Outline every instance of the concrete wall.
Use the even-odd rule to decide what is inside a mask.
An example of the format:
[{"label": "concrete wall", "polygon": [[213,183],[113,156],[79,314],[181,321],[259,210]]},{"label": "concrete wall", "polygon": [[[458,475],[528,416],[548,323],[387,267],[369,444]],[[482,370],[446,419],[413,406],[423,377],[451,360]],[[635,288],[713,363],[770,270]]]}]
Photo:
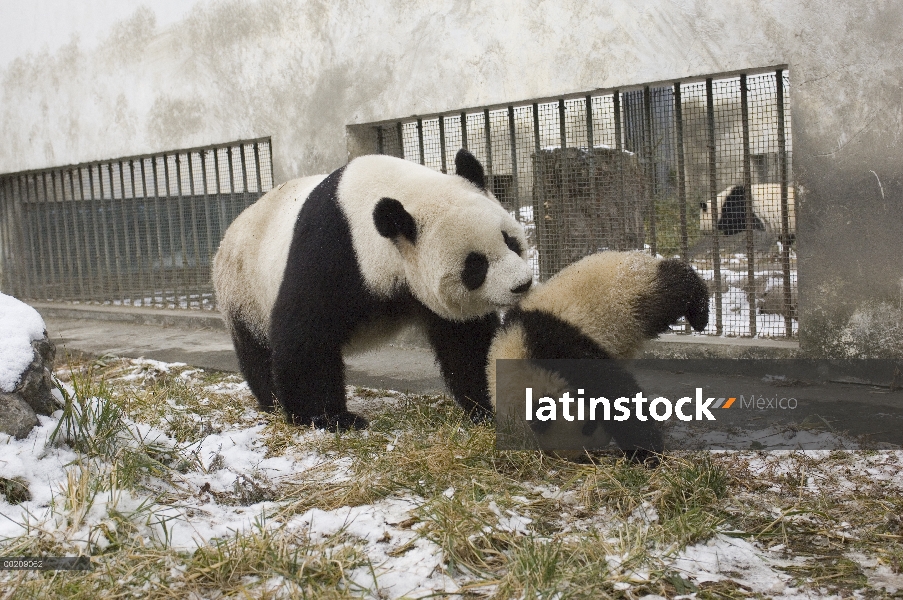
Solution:
[{"label": "concrete wall", "polygon": [[[769,0],[601,1],[451,1],[385,0],[381,2],[260,0],[198,3],[185,19],[162,29],[147,8],[114,26],[105,41],[89,51],[72,42],[58,50],[20,57],[0,74],[0,173],[269,135],[273,137],[275,180],[328,171],[344,164],[349,153],[345,126],[398,117],[776,65],[790,66],[795,178],[799,187],[798,234],[802,344],[811,353],[903,352],[903,4],[890,0],[870,2]],[[360,151],[361,139],[351,139],[352,152]]]}]

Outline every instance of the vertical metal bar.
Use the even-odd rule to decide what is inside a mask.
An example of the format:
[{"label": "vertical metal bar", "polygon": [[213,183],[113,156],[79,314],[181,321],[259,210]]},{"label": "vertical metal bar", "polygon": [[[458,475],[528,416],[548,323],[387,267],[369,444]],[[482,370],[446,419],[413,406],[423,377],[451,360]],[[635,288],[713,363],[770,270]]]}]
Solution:
[{"label": "vertical metal bar", "polygon": [[116,273],[117,289],[120,301],[124,304],[123,282],[121,264],[119,227],[116,218],[115,209],[116,205],[115,200],[115,194],[113,170],[113,163],[107,163],[108,170],[110,199],[109,206],[109,219],[112,225],[114,250],[113,251],[115,269]]},{"label": "vertical metal bar", "polygon": [[650,87],[646,86],[643,91],[644,103],[644,126],[645,133],[644,140],[644,147],[646,155],[646,176],[647,188],[646,197],[650,228],[650,249],[653,256],[657,255],[657,230],[655,201],[656,197],[656,182],[654,156],[654,145],[651,92]]},{"label": "vertical metal bar", "polygon": [[[593,118],[592,107],[592,96],[586,95],[584,100],[585,102],[585,117],[587,137],[587,155],[588,173],[590,192],[590,205],[595,211],[598,204],[598,200],[597,181],[595,163],[595,147]],[[610,230],[610,223],[604,223],[603,226],[607,226]],[[598,240],[594,240],[597,244],[596,248],[599,248]],[[611,240],[611,235],[607,237]]]},{"label": "vertical metal bar", "polygon": [[[616,155],[617,186],[622,223],[621,230],[624,234],[619,236],[619,242],[617,250],[626,250],[630,237],[628,233],[636,230],[635,224],[632,223],[633,207],[629,205],[625,195],[624,168],[624,153],[622,136],[621,93],[617,90],[613,90],[613,114],[614,118]],[[641,239],[637,239],[638,244]]]},{"label": "vertical metal bar", "polygon": [[19,294],[18,286],[14,279],[18,275],[18,270],[14,265],[14,257],[18,257],[18,252],[14,251],[14,243],[11,233],[11,225],[13,220],[9,208],[9,196],[7,192],[8,180],[0,177],[0,238],[2,238],[2,257],[3,261],[0,270],[2,277],[0,281],[0,290],[6,290],[7,294],[15,296]]},{"label": "vertical metal bar", "polygon": [[[94,238],[94,252],[92,252],[92,239],[89,224],[94,223],[93,204],[93,182],[90,183],[91,187],[92,200],[86,200],[84,190],[84,185],[83,168],[78,168],[80,212],[79,221],[83,224],[85,247],[84,253],[86,268],[86,278],[89,283],[89,295],[85,300],[94,300],[98,297],[97,287],[99,272],[99,264],[92,265],[92,254],[97,255],[96,248],[96,238]],[[91,175],[89,170],[89,179],[90,181]]]},{"label": "vertical metal bar", "polygon": [[171,266],[170,269],[173,299],[171,304],[173,308],[179,308],[179,294],[181,291],[181,274],[176,266],[176,249],[177,239],[175,231],[175,226],[172,214],[172,192],[169,171],[169,163],[167,155],[163,155],[164,178],[169,238],[169,250]]},{"label": "vertical metal bar", "polygon": [[716,328],[717,335],[723,335],[723,319],[721,281],[719,235],[717,227],[719,210],[717,192],[715,125],[714,103],[713,96],[713,82],[711,78],[706,78],[706,96],[709,158],[708,162],[709,180],[709,200],[712,218],[712,237],[713,269],[715,290]]},{"label": "vertical metal bar", "polygon": [[236,201],[233,152],[233,147],[229,146],[227,150],[227,163],[229,178],[229,184],[230,188],[228,204],[229,208],[229,222],[231,223],[237,215],[238,213],[235,209],[234,205]]},{"label": "vertical metal bar", "polygon": [[[125,191],[125,180],[122,160],[117,162],[118,166],[120,183],[120,198],[119,203],[122,219],[123,235],[122,246],[125,255],[124,260],[124,280],[126,287],[123,294],[124,298],[128,300],[130,304],[134,305],[135,283],[135,272],[131,249],[130,245],[131,237],[129,230],[129,225],[128,212],[134,209],[134,202],[127,202]],[[132,194],[134,197],[134,189],[132,189]]]},{"label": "vertical metal bar", "polygon": [[396,122],[396,129],[398,138],[399,148],[399,158],[405,159],[404,145],[403,130],[403,125],[401,121]]},{"label": "vertical metal bar", "polygon": [[240,148],[240,159],[242,176],[243,190],[243,196],[242,211],[250,205],[250,196],[249,189],[244,144]]},{"label": "vertical metal bar", "polygon": [[753,205],[749,128],[748,91],[747,74],[740,74],[741,100],[742,139],[743,155],[743,176],[746,192],[745,215],[746,227],[747,273],[747,282],[749,305],[749,323],[750,335],[754,338],[757,334],[757,310],[756,306],[757,294],[755,275],[755,245],[753,225]]},{"label": "vertical metal bar", "polygon": [[445,116],[439,116],[439,126],[440,148],[441,170],[442,173],[447,173],[446,139],[445,128]]},{"label": "vertical metal bar", "polygon": [[230,223],[225,198],[223,197],[221,184],[219,162],[219,148],[213,151],[215,178],[215,191],[220,217],[220,227],[219,225],[220,238],[224,235],[227,228]]},{"label": "vertical metal bar", "polygon": [[[186,229],[186,221],[191,220],[186,217],[182,180],[182,176],[181,153],[176,153],[174,157],[175,161],[177,188],[176,187],[177,195],[176,203],[178,211],[179,239],[182,253],[181,260],[181,268],[179,271],[179,280],[181,284],[181,290],[185,297],[185,308],[190,308],[193,274],[190,264],[190,249]],[[181,301],[178,306],[181,308]]]},{"label": "vertical metal bar", "polygon": [[[28,238],[29,256],[31,264],[30,269],[32,276],[32,293],[34,298],[40,298],[39,294],[44,294],[46,299],[46,286],[42,283],[46,278],[45,268],[41,263],[41,238],[39,229],[40,223],[40,215],[30,197],[31,183],[27,174],[21,181],[25,187],[25,200],[23,204],[23,210]],[[35,197],[37,192],[35,187]]]},{"label": "vertical metal bar", "polygon": [[[71,269],[67,268],[70,254],[64,250],[69,248],[68,244],[64,244],[66,235],[65,228],[65,220],[60,218],[64,205],[57,197],[57,189],[55,171],[45,171],[43,175],[45,191],[45,200],[51,227],[48,231],[53,238],[54,246],[50,249],[54,252],[57,265],[57,282],[55,294],[55,298],[60,299],[68,297],[67,288],[71,286]],[[46,178],[49,174],[51,191],[48,195]]]},{"label": "vertical metal bar", "polygon": [[17,297],[22,298],[28,298],[33,294],[32,287],[32,277],[29,266],[28,261],[31,248],[27,228],[26,218],[21,193],[19,178],[10,177],[7,181],[7,187],[10,221],[9,226],[17,241],[16,248],[18,274],[17,278],[18,282]]},{"label": "vertical metal bar", "polygon": [[785,103],[783,85],[783,71],[779,69],[775,72],[777,99],[777,132],[781,203],[781,260],[783,275],[783,295],[785,326],[785,337],[793,337],[792,290],[790,255],[791,236],[789,229],[789,214],[788,165],[786,145]]},{"label": "vertical metal bar", "polygon": [[[151,198],[148,193],[146,159],[142,158],[140,165],[142,189],[145,211],[145,226],[147,257],[146,261],[147,271],[147,287],[150,294],[150,300],[149,305],[153,307],[156,303],[156,291],[158,278],[153,265],[153,258],[154,250],[153,246],[154,234],[159,226],[159,209],[156,198],[154,201],[153,211],[151,211]],[[152,176],[155,172],[155,166],[153,157],[151,160]],[[153,212],[153,219],[151,219],[151,212]]]},{"label": "vertical metal bar", "polygon": [[200,242],[198,230],[197,197],[195,191],[193,162],[191,153],[189,151],[185,156],[188,164],[189,188],[189,206],[191,217],[191,225],[192,241],[194,252],[195,264],[193,269],[194,277],[195,290],[198,296],[198,308],[201,309],[203,291],[201,290],[202,283],[200,279],[201,269]]},{"label": "vertical metal bar", "polygon": [[519,192],[519,179],[517,155],[516,130],[514,116],[514,107],[509,105],[507,109],[509,137],[511,157],[512,177],[512,186],[510,192],[512,196],[512,206],[517,220],[521,221],[520,199]]},{"label": "vertical metal bar", "polygon": [[15,270],[12,266],[12,249],[9,231],[9,227],[11,220],[8,214],[7,209],[6,178],[0,177],[0,244],[0,259],[2,259],[2,263],[0,263],[0,291],[4,291],[8,295],[16,296],[16,286],[12,281],[13,274]]},{"label": "vertical metal bar", "polygon": [[417,129],[418,143],[420,164],[425,166],[425,154],[424,143],[423,128],[422,119],[418,118],[417,121]]},{"label": "vertical metal bar", "polygon": [[94,166],[88,167],[89,181],[91,195],[92,215],[92,223],[95,242],[95,248],[98,272],[101,276],[100,281],[100,296],[94,300],[107,300],[112,284],[112,271],[109,261],[109,255],[107,251],[107,230],[102,202],[103,191],[101,166],[97,164],[98,174],[99,194],[95,195],[94,180]]},{"label": "vertical metal bar", "polygon": [[486,182],[489,190],[494,192],[494,175],[492,149],[491,136],[491,127],[489,110],[485,109],[483,112],[484,118],[484,134],[485,140],[486,162],[484,166],[486,171]]},{"label": "vertical metal bar", "polygon": [[548,261],[548,246],[546,241],[545,200],[545,175],[542,170],[541,143],[541,136],[538,103],[533,103],[532,108],[534,139],[534,162],[533,217],[537,248],[539,252],[539,279],[546,279],[546,268]]},{"label": "vertical metal bar", "polygon": [[[156,235],[158,258],[158,270],[160,286],[160,304],[165,307],[168,303],[166,293],[167,295],[168,279],[165,264],[165,256],[163,228],[164,210],[166,207],[166,202],[160,192],[158,165],[158,160],[161,156],[153,156],[151,160],[154,189],[155,218],[156,228]],[[165,154],[162,158],[165,168]],[[156,305],[156,294],[153,301]]]},{"label": "vertical metal bar", "polygon": [[[29,224],[32,247],[32,259],[34,264],[35,282],[35,292],[40,294],[39,298],[47,300],[48,290],[49,266],[44,254],[45,248],[41,226],[41,213],[38,198],[37,181],[32,179],[34,175],[25,174],[24,178],[25,186],[25,206],[29,214]],[[34,199],[32,199],[32,181],[34,181]]]},{"label": "vertical metal bar", "polygon": [[461,136],[461,140],[462,148],[468,149],[467,119],[467,116],[465,112],[462,112],[460,116]]},{"label": "vertical metal bar", "polygon": [[[203,177],[204,210],[206,231],[207,253],[205,265],[209,267],[212,266],[215,251],[214,242],[214,236],[213,219],[211,215],[211,203],[210,192],[208,182],[206,156],[208,151],[204,150],[199,152]],[[205,283],[210,290],[209,274],[205,279]],[[216,307],[211,302],[211,309]],[[258,179],[259,177],[259,164],[258,166]]]},{"label": "vertical metal bar", "polygon": [[6,280],[10,282],[9,294],[18,297],[23,297],[24,283],[23,263],[22,258],[24,250],[21,236],[16,232],[15,204],[17,200],[13,193],[12,178],[0,178],[0,192],[2,196],[4,240],[5,240],[4,263],[3,267]]},{"label": "vertical metal bar", "polygon": [[[68,299],[72,299],[75,295],[75,270],[73,266],[72,243],[70,232],[70,224],[65,216],[65,210],[67,206],[64,181],[65,176],[62,170],[51,173],[53,184],[55,198],[59,195],[57,215],[58,229],[62,229],[63,233],[63,251],[65,263],[64,279],[66,283],[64,291]],[[53,177],[55,172],[58,175],[60,188],[58,194],[56,182],[57,177]]]},{"label": "vertical metal bar", "polygon": [[40,173],[41,183],[41,188],[43,192],[43,200],[38,190],[37,181],[38,175],[35,175],[36,206],[43,213],[45,229],[41,230],[40,243],[44,259],[49,269],[50,276],[45,278],[46,289],[44,298],[57,299],[56,289],[59,283],[57,263],[59,259],[58,253],[54,252],[54,240],[55,236],[50,218],[51,204],[47,190],[46,171]]},{"label": "vertical metal bar", "polygon": [[258,197],[263,194],[262,181],[261,177],[260,164],[259,149],[258,144],[256,141],[253,145],[254,157],[254,166],[256,174],[256,178],[257,186]]},{"label": "vertical metal bar", "polygon": [[686,175],[685,170],[684,128],[682,108],[681,85],[679,82],[674,84],[674,105],[676,126],[677,164],[677,175],[680,227],[681,259],[689,260],[689,249],[687,215]]},{"label": "vertical metal bar", "polygon": [[376,126],[377,140],[377,154],[385,154],[384,143],[384,135],[382,126]]},{"label": "vertical metal bar", "polygon": [[532,106],[533,126],[534,130],[534,150],[538,153],[541,149],[541,137],[539,125],[538,107],[538,103],[534,103]]},{"label": "vertical metal bar", "polygon": [[[689,261],[689,248],[687,214],[686,176],[685,169],[684,128],[682,108],[681,83],[677,81],[674,85],[674,106],[676,130],[677,162],[677,179],[680,227],[680,255],[683,260]],[[688,334],[692,332],[689,322],[684,323],[684,332]]]},{"label": "vertical metal bar", "polygon": [[72,232],[72,240],[75,254],[74,261],[77,276],[76,280],[78,291],[76,295],[74,291],[74,298],[80,300],[86,300],[86,295],[85,282],[86,270],[83,264],[84,255],[81,246],[81,236],[79,232],[79,223],[78,202],[75,192],[74,174],[71,169],[66,172],[70,190],[70,217]]},{"label": "vertical metal bar", "polygon": [[566,124],[566,111],[565,102],[563,99],[559,99],[558,103],[559,121],[559,127],[560,145],[563,152],[567,147]]},{"label": "vertical metal bar", "polygon": [[[130,178],[131,200],[131,210],[134,233],[133,232],[134,239],[135,261],[133,266],[134,272],[134,278],[137,288],[132,294],[140,296],[140,302],[141,306],[145,306],[144,295],[147,291],[148,286],[146,281],[144,263],[142,254],[141,233],[141,220],[139,216],[139,206],[145,206],[145,219],[147,214],[145,203],[146,203],[146,193],[139,202],[136,187],[136,180],[135,175],[134,160],[128,160]],[[133,305],[135,300],[133,296]]]}]

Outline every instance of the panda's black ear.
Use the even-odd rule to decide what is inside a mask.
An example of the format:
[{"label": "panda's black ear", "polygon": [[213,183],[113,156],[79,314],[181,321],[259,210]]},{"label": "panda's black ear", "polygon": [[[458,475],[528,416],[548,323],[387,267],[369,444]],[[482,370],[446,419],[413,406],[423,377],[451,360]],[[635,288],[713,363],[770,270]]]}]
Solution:
[{"label": "panda's black ear", "polygon": [[485,175],[483,167],[476,157],[465,148],[461,148],[457,153],[455,159],[456,174],[476,185],[480,190],[485,191],[486,189]]},{"label": "panda's black ear", "polygon": [[374,225],[381,236],[395,240],[401,235],[413,244],[417,241],[417,226],[415,220],[399,201],[395,199],[384,197],[377,202],[373,212]]}]

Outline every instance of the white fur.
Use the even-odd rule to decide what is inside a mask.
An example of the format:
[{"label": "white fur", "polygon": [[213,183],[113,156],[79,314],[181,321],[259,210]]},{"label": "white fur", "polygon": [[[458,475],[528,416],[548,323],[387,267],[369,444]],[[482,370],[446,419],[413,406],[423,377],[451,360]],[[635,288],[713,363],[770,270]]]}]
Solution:
[{"label": "white fur", "polygon": [[326,176],[318,175],[287,182],[270,191],[241,213],[229,227],[214,258],[213,277],[219,309],[224,314],[241,314],[244,321],[261,340],[266,339],[269,317],[281,284],[298,213],[309,194]]},{"label": "white fur", "polygon": [[[781,233],[781,184],[755,184],[751,185],[753,199],[752,206],[753,212],[762,222],[768,231],[776,233]],[[789,233],[795,233],[795,198],[793,186],[788,186],[788,211]],[[709,203],[707,201],[706,208],[700,208],[700,231],[713,231],[713,226]],[[719,219],[723,211],[723,205],[734,187],[733,185],[717,194],[718,210]]]},{"label": "white fur", "polygon": [[[432,311],[447,319],[460,320],[481,316],[519,299],[510,290],[533,278],[527,263],[508,249],[501,234],[503,230],[520,241],[522,248],[527,248],[523,229],[501,205],[461,177],[446,175],[398,158],[374,155],[361,157],[347,164],[337,191],[340,207],[350,225],[354,250],[366,285],[377,297],[388,298],[405,286]],[[239,314],[261,340],[266,339],[270,315],[279,291],[298,214],[306,198],[327,175],[321,175],[289,181],[270,191],[240,214],[227,231],[214,260],[213,275],[220,310],[226,314]],[[401,241],[397,244],[377,233],[373,218],[374,206],[384,196],[400,201],[417,222],[418,234],[416,245]],[[476,290],[467,290],[461,279],[464,259],[471,250],[486,254],[490,265],[484,285]],[[370,346],[374,336],[383,340],[395,327],[379,327],[356,336],[355,345]]]},{"label": "white fur", "polygon": [[[460,320],[481,316],[498,308],[513,305],[520,297],[509,290],[532,279],[532,274],[526,262],[508,249],[502,237],[503,230],[520,241],[522,247],[526,250],[526,241],[521,227],[501,205],[461,177],[445,175],[428,168],[388,156],[372,155],[358,158],[350,163],[344,173],[338,189],[339,201],[351,227],[353,241],[361,272],[369,289],[379,297],[389,297],[402,285],[407,285],[415,296],[434,312],[447,319]],[[418,229],[416,243],[412,245],[403,240],[397,244],[379,234],[373,224],[373,209],[382,197],[397,199],[414,218]],[[484,286],[472,291],[464,286],[460,276],[466,256],[471,250],[486,254],[490,264]]]}]

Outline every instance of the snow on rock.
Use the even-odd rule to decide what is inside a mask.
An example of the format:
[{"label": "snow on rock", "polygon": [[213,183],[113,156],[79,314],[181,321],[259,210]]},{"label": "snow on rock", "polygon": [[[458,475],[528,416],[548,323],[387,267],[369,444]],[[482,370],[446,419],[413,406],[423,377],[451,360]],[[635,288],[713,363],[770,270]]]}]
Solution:
[{"label": "snow on rock", "polygon": [[13,392],[23,372],[33,360],[34,352],[31,342],[44,338],[45,326],[43,320],[36,310],[24,303],[10,296],[0,293],[0,390],[7,393]]}]

